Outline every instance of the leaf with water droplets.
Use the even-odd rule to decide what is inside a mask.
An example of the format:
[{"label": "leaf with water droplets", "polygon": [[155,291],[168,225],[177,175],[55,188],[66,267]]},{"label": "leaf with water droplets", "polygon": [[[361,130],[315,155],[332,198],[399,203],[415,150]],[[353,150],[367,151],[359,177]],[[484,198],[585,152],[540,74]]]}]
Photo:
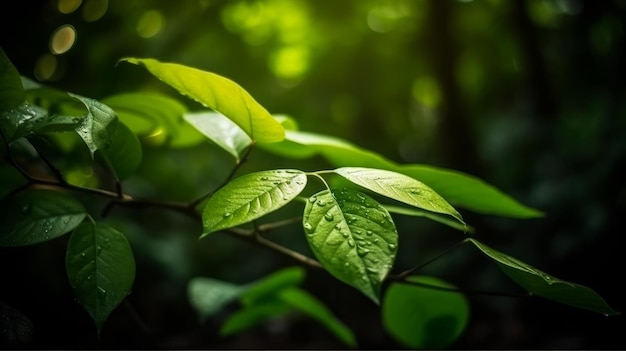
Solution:
[{"label": "leaf with water droplets", "polygon": [[355,167],[344,167],[335,169],[336,173],[354,183],[379,194],[404,203],[433,212],[447,214],[453,217],[463,224],[465,224],[460,214],[442,197],[428,186],[417,180],[406,175],[392,171],[371,168]]},{"label": "leaf with water droplets", "polygon": [[381,284],[391,268],[396,256],[398,241],[397,231],[388,211],[372,198],[356,190],[342,189],[331,192],[327,190],[317,193],[314,201],[307,201],[304,211],[303,224],[309,245],[320,263],[336,278],[356,288],[375,302],[379,302]]},{"label": "leaf with water droplets", "polygon": [[92,317],[99,332],[111,312],[121,303],[131,290],[135,275],[135,263],[130,244],[122,233],[107,225],[96,223],[86,222],[75,229],[70,238],[66,254],[66,268],[70,284],[79,302],[88,312]]},{"label": "leaf with water droplets", "polygon": [[90,151],[92,159],[96,150],[107,148],[113,140],[117,126],[118,119],[114,111],[106,105],[96,100],[84,97],[75,94],[67,93],[71,96],[81,101],[88,110],[86,117],[82,119],[81,123],[76,127],[76,131],[83,140]]},{"label": "leaf with water droplets", "polygon": [[4,228],[0,234],[0,246],[25,246],[48,241],[68,233],[81,223],[86,215],[86,211],[82,204],[73,197],[67,193],[49,190],[38,189],[22,192],[3,200],[0,204],[0,228]]},{"label": "leaf with water droplets", "polygon": [[505,272],[512,280],[532,294],[567,305],[600,313],[606,315],[616,315],[620,314],[609,306],[606,301],[591,289],[581,285],[558,279],[519,260],[496,250],[474,239],[465,239],[473,244],[482,252],[497,263],[499,268]]},{"label": "leaf with water droplets", "polygon": [[203,224],[203,233],[200,238],[222,229],[229,228],[254,220],[279,209],[293,200],[305,188],[307,181],[306,174],[300,170],[276,170],[264,171],[247,174],[233,180],[213,194],[205,203],[202,214]]}]

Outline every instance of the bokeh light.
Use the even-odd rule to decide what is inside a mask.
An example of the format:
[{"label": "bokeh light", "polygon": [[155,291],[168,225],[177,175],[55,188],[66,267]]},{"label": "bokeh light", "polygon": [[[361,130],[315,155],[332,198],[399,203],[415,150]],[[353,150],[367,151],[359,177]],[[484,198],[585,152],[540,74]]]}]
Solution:
[{"label": "bokeh light", "polygon": [[155,10],[149,10],[142,15],[137,22],[136,29],[138,35],[143,38],[150,38],[156,36],[163,28],[165,23],[165,19],[163,15],[159,11]]},{"label": "bokeh light", "polygon": [[56,29],[51,36],[49,43],[50,51],[54,54],[59,55],[65,53],[71,49],[75,43],[77,35],[76,30],[72,25],[66,24]]}]

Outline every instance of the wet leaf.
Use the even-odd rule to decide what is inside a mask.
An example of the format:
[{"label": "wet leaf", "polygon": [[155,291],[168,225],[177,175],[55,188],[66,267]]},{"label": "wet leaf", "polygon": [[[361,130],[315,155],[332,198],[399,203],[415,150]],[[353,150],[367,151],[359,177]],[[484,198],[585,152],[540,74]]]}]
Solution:
[{"label": "wet leaf", "polygon": [[71,93],[70,95],[81,101],[88,110],[87,115],[76,128],[76,131],[83,140],[89,149],[92,156],[93,157],[96,150],[107,148],[112,142],[114,137],[118,122],[116,114],[111,108],[96,100],[80,96]]}]

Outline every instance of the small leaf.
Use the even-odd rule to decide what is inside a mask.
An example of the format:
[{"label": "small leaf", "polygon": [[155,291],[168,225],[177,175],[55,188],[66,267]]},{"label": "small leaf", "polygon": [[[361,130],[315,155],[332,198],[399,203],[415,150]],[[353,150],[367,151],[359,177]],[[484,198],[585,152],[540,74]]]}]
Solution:
[{"label": "small leaf", "polygon": [[455,229],[462,231],[465,233],[474,233],[474,228],[463,223],[459,223],[459,222],[447,216],[440,215],[432,212],[420,210],[419,209],[402,207],[389,205],[383,205],[390,213],[394,213],[399,214],[417,217],[424,217],[448,226]]},{"label": "small leaf", "polygon": [[118,123],[113,139],[110,145],[105,148],[100,150],[104,158],[105,158],[119,180],[125,179],[136,171],[141,164],[142,158],[142,150],[141,145],[136,135],[123,123]]},{"label": "small leaf", "polygon": [[[383,325],[390,335],[405,346],[414,349],[445,349],[454,343],[462,333],[466,326],[469,318],[469,305],[464,296],[456,292],[448,292],[421,286],[405,284],[393,283],[386,292],[382,307]],[[411,282],[446,288],[455,288],[450,284],[434,277],[424,276],[411,276],[406,279]]]},{"label": "small leaf", "polygon": [[87,222],[75,229],[69,240],[66,256],[66,268],[69,280],[77,299],[93,318],[99,332],[110,314],[126,297],[132,287],[135,275],[135,263],[130,244],[122,233],[113,228],[103,224]]},{"label": "small leaf", "polygon": [[533,294],[539,296],[567,305],[588,310],[606,315],[618,315],[620,313],[612,309],[603,298],[587,287],[558,279],[525,263],[503,253],[491,248],[484,244],[474,239],[467,239],[486,255],[497,262],[498,267],[504,271],[510,278],[522,287]]},{"label": "small leaf", "polygon": [[13,197],[5,198],[0,205],[0,226],[3,230],[0,234],[0,246],[25,246],[48,241],[68,233],[80,224],[86,216],[86,211],[81,203],[69,194],[56,191],[39,189],[22,192]]},{"label": "small leaf", "polygon": [[245,288],[241,286],[218,280],[202,277],[198,277],[191,280],[188,285],[188,296],[191,305],[202,318],[208,318],[225,306],[236,299]]},{"label": "small leaf", "polygon": [[381,284],[391,268],[395,259],[398,243],[397,231],[388,211],[372,198],[356,190],[344,189],[332,193],[327,190],[318,193],[309,198],[304,209],[303,225],[309,245],[321,264],[336,278],[356,288],[378,304]]},{"label": "small leaf", "polygon": [[236,161],[239,162],[243,152],[252,142],[249,136],[238,126],[231,120],[219,113],[211,112],[197,112],[195,113],[188,113],[184,115],[185,120],[189,123],[205,136],[217,145],[235,157]]},{"label": "small leaf", "polygon": [[267,111],[264,107],[257,102],[251,95],[235,82],[222,76],[183,65],[172,63],[163,63],[151,58],[124,58],[123,61],[138,65],[142,65],[157,78],[178,90],[181,94],[185,95],[207,107],[221,113],[231,119],[245,131],[254,141],[271,143],[280,141],[284,139],[284,128]]},{"label": "small leaf", "polygon": [[88,114],[81,122],[76,129],[76,131],[88,147],[93,158],[95,151],[101,149],[107,148],[111,143],[117,127],[117,117],[111,108],[95,100],[70,93],[70,96],[74,97],[82,102],[88,110]]},{"label": "small leaf", "polygon": [[303,268],[299,267],[288,267],[275,272],[270,275],[248,285],[248,288],[241,295],[241,301],[246,305],[254,304],[269,297],[273,298],[279,292],[287,288],[299,285],[304,280],[305,272]]},{"label": "small leaf", "polygon": [[347,346],[356,348],[357,344],[354,334],[349,328],[333,315],[333,314],[323,303],[307,292],[298,288],[293,287],[280,292],[280,299],[301,312],[314,319],[325,327]]},{"label": "small leaf", "polygon": [[406,175],[391,171],[370,168],[356,167],[343,167],[335,170],[336,173],[356,184],[382,195],[401,202],[420,208],[434,212],[446,214],[450,215],[455,218],[460,222],[464,224],[462,217],[451,205],[438,194],[429,187],[417,180]]},{"label": "small leaf", "polygon": [[204,232],[200,238],[219,230],[236,226],[253,220],[281,208],[295,198],[306,186],[307,178],[304,172],[297,170],[272,170],[248,174],[235,179],[219,190],[205,203],[202,215]]}]

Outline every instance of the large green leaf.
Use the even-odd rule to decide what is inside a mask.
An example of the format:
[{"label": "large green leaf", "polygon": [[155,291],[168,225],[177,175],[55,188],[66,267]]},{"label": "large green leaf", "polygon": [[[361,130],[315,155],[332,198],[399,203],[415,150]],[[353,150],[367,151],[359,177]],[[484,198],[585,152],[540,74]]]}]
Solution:
[{"label": "large green leaf", "polygon": [[398,240],[397,230],[387,210],[372,198],[355,190],[343,189],[331,192],[326,189],[310,197],[305,206],[303,218],[303,225],[309,245],[321,264],[336,278],[356,288],[376,303],[379,303],[380,288],[383,281],[393,264],[397,250]]},{"label": "large green leaf", "polygon": [[203,141],[205,137],[186,122],[183,116],[187,111],[186,107],[179,101],[166,95],[156,92],[131,92],[112,95],[101,101],[114,110],[120,120],[126,124],[136,134],[143,138],[148,143],[154,145],[165,144],[174,148],[193,146]]},{"label": "large green leaf", "polygon": [[19,73],[2,48],[0,46],[0,113],[4,114],[5,111],[15,108],[22,104],[25,100],[25,92],[22,85]]},{"label": "large green leaf", "polygon": [[124,235],[112,227],[102,224],[86,222],[75,229],[69,240],[66,256],[66,268],[69,280],[77,299],[92,317],[99,332],[110,314],[125,298],[131,290],[135,275],[135,263],[132,251],[129,243]]},{"label": "large green leaf", "polygon": [[236,161],[239,162],[243,152],[252,142],[249,136],[238,126],[231,120],[219,113],[211,112],[196,112],[194,113],[188,113],[184,115],[185,120],[188,122],[205,136],[217,145],[235,157]]},{"label": "large green leaf", "polygon": [[[405,346],[414,349],[443,349],[450,346],[461,335],[467,324],[469,317],[469,305],[464,296],[455,292],[448,292],[415,285],[392,283],[386,293],[383,301],[382,310],[383,324],[388,333]],[[406,279],[410,282],[446,288],[454,288],[452,285],[437,278],[428,276],[411,276]]]},{"label": "large green leaf", "polygon": [[219,230],[236,226],[253,220],[281,208],[295,198],[306,186],[307,178],[304,172],[297,170],[274,170],[257,172],[245,175],[233,180],[215,193],[205,203],[202,215],[204,231],[200,238]]},{"label": "large green leaf", "polygon": [[541,212],[522,204],[491,185],[476,177],[458,171],[417,164],[399,165],[371,151],[363,149],[341,139],[319,134],[290,130],[286,130],[286,140],[275,144],[260,144],[263,149],[282,156],[293,158],[308,158],[317,155],[322,155],[330,162],[337,167],[364,167],[388,170],[404,174],[422,182],[432,189],[453,205],[479,213],[517,218],[530,218],[543,216]]},{"label": "large green leaf", "polygon": [[606,315],[616,315],[620,313],[611,308],[604,299],[589,288],[581,285],[558,279],[519,260],[496,250],[474,239],[466,239],[477,247],[478,249],[497,263],[499,268],[503,270],[511,279],[532,294],[564,304],[579,308],[588,310]]},{"label": "large green leaf", "polygon": [[141,164],[142,158],[142,147],[136,135],[123,123],[119,122],[110,145],[105,148],[100,150],[103,156],[116,175],[118,179],[122,180],[133,174],[138,169]]},{"label": "large green leaf", "polygon": [[284,130],[280,123],[271,116],[264,107],[257,102],[249,93],[236,83],[229,79],[213,73],[174,63],[163,63],[151,58],[126,58],[122,60],[133,64],[142,65],[157,78],[178,90],[181,94],[185,95],[207,107],[221,113],[231,119],[238,125],[256,142],[277,142],[284,139]]},{"label": "large green leaf", "polygon": [[93,158],[96,150],[107,148],[112,142],[117,128],[118,120],[114,111],[106,105],[96,100],[69,93],[70,95],[81,101],[88,110],[86,117],[82,119],[81,123],[76,127],[76,131],[86,144]]},{"label": "large green leaf", "polygon": [[447,214],[455,218],[460,222],[464,224],[462,217],[451,205],[438,194],[430,188],[418,180],[396,172],[384,170],[360,167],[341,167],[333,171],[356,184],[382,195],[401,202],[430,211],[440,213]]},{"label": "large green leaf", "polygon": [[202,318],[208,318],[217,312],[222,308],[233,301],[238,298],[240,293],[245,290],[245,287],[215,279],[203,277],[196,277],[191,280],[188,285],[188,297],[191,305]]},{"label": "large green leaf", "polygon": [[50,240],[68,233],[82,222],[86,215],[86,211],[81,203],[69,194],[57,191],[37,189],[23,192],[11,197],[5,198],[0,205],[0,227],[2,231],[0,235],[0,246],[22,246],[36,244]]}]

